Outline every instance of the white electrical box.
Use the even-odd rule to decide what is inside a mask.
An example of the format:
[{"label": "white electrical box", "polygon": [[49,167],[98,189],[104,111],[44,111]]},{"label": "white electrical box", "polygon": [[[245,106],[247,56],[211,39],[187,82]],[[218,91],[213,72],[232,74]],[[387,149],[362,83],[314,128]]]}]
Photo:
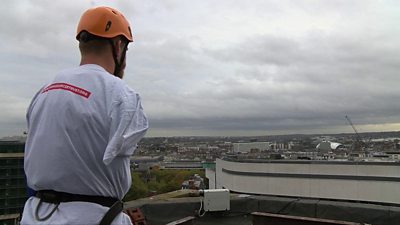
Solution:
[{"label": "white electrical box", "polygon": [[211,189],[209,190],[204,190],[204,211],[225,211],[230,210],[230,193],[228,189]]}]

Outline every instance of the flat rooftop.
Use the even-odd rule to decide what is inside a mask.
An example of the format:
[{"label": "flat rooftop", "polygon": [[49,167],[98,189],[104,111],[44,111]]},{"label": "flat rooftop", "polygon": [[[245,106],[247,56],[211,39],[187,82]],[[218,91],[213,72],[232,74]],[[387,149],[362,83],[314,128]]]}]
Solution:
[{"label": "flat rooftop", "polygon": [[[320,199],[311,199],[291,197],[269,196],[238,194],[230,194],[230,210],[219,212],[206,212],[202,218],[197,215],[197,211],[200,209],[202,197],[188,197],[191,191],[185,190],[172,193],[137,200],[125,203],[125,208],[139,208],[145,216],[148,225],[164,225],[188,217],[195,217],[190,223],[181,223],[183,224],[206,225],[216,224],[227,225],[251,225],[254,217],[253,212],[269,213],[290,216],[294,216],[353,222],[348,224],[398,225],[400,220],[400,205],[393,205],[362,202],[339,201]],[[348,223],[336,223],[339,224],[346,224]],[[293,225],[298,223],[289,223]],[[180,223],[171,223],[174,224],[182,224]]]},{"label": "flat rooftop", "polygon": [[24,153],[0,153],[0,158],[22,158],[24,157]]}]

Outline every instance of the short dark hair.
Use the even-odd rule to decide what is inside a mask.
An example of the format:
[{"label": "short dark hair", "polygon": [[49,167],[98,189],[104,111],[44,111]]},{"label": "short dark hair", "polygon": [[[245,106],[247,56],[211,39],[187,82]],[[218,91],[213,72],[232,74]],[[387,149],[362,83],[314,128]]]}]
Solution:
[{"label": "short dark hair", "polygon": [[118,39],[122,41],[126,44],[129,44],[128,40],[125,37],[121,36],[121,35],[111,39],[108,39],[101,37],[96,36],[91,34],[87,32],[81,32],[78,36],[77,38],[79,42],[79,48],[81,52],[81,54],[90,53],[100,54],[107,50],[110,43],[110,41],[115,41],[112,39]]},{"label": "short dark hair", "polygon": [[85,42],[79,42],[79,48],[82,54],[89,53],[102,53],[109,49],[109,41],[106,39],[95,39]]}]

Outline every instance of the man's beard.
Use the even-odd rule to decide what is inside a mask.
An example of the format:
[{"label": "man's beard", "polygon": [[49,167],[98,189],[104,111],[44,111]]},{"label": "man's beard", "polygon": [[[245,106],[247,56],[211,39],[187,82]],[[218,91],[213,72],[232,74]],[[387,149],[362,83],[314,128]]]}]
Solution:
[{"label": "man's beard", "polygon": [[116,76],[120,78],[121,79],[123,79],[124,74],[124,70],[125,68],[122,69],[121,68],[117,74],[113,74]]},{"label": "man's beard", "polygon": [[125,59],[121,66],[119,70],[119,72],[118,70],[116,74],[113,74],[121,79],[123,79],[124,73],[126,66],[126,62]]}]

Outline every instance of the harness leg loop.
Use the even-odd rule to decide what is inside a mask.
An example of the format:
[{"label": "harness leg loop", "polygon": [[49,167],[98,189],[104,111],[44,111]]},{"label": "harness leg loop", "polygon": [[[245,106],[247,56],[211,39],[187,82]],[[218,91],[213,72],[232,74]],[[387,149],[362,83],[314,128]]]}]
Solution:
[{"label": "harness leg loop", "polygon": [[42,200],[41,198],[36,208],[35,213],[35,217],[37,221],[45,221],[51,217],[54,212],[55,212],[58,207],[60,203],[55,204],[55,205],[51,212],[45,216],[44,217],[40,217],[39,214],[39,209],[42,204]]}]

